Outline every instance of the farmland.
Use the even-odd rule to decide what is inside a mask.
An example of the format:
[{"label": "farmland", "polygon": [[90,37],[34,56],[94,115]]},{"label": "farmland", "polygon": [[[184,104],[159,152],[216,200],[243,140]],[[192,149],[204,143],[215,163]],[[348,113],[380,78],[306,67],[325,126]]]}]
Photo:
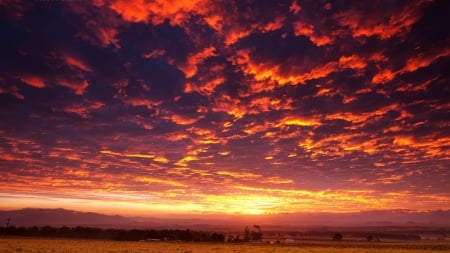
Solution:
[{"label": "farmland", "polygon": [[359,242],[331,242],[316,243],[304,242],[296,244],[263,244],[241,243],[205,243],[183,242],[126,242],[94,240],[64,239],[33,238],[15,237],[0,237],[0,253],[74,253],[104,252],[109,253],[169,253],[173,252],[182,253],[207,252],[246,252],[250,253],[263,252],[269,252],[276,253],[280,252],[301,253],[317,253],[321,252],[338,253],[374,252],[379,253],[415,253],[424,252],[429,253],[446,252],[450,252],[450,242],[446,241],[436,242],[373,243]]}]

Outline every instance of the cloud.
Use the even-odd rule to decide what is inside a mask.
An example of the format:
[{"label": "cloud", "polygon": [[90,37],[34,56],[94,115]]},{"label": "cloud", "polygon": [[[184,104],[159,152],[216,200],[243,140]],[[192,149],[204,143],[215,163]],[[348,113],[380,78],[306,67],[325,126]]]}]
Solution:
[{"label": "cloud", "polygon": [[34,87],[37,88],[44,88],[46,85],[43,80],[37,77],[26,77],[22,78],[22,80],[29,85]]},{"label": "cloud", "polygon": [[118,0],[112,2],[109,7],[121,15],[123,19],[129,22],[151,22],[156,25],[163,23],[165,19],[169,19],[172,24],[180,24],[185,20],[191,11],[194,11],[202,5],[202,1],[179,1],[175,3],[169,3],[165,1],[154,1],[150,2],[144,1],[138,1],[131,4],[125,1]]},{"label": "cloud", "polygon": [[59,85],[72,89],[75,94],[78,95],[83,95],[83,94],[87,88],[88,88],[89,84],[87,80],[76,81],[68,80],[59,80],[58,83]]},{"label": "cloud", "polygon": [[92,71],[85,63],[78,59],[68,56],[67,55],[65,59],[67,63],[67,64],[75,67],[82,70],[87,71]]},{"label": "cloud", "polygon": [[84,118],[88,118],[89,116],[90,111],[98,109],[104,106],[105,106],[105,104],[101,102],[94,102],[96,103],[80,104],[71,105],[63,109],[65,112],[72,113],[79,115],[79,116]]},{"label": "cloud", "polygon": [[0,44],[0,165],[0,192],[16,196],[32,192],[43,198],[65,199],[69,202],[98,203],[99,199],[114,206],[131,204],[143,212],[213,212],[258,214],[324,210],[341,212],[390,208],[405,208],[421,210],[449,208],[448,179],[448,76],[446,72],[449,58],[448,35],[443,29],[443,3],[439,1],[316,2],[186,1],[143,1],[131,3],[120,0],[110,0],[81,5],[71,1],[58,4],[1,2],[6,14],[0,26],[8,35]]},{"label": "cloud", "polygon": [[428,51],[422,52],[416,53],[418,54],[412,56],[407,59],[405,65],[401,69],[394,71],[388,68],[380,70],[377,74],[372,77],[372,83],[377,84],[386,83],[392,81],[396,76],[401,75],[407,73],[414,72],[420,69],[428,67],[440,59],[446,57],[450,55],[450,50],[447,46],[437,45],[436,47]]},{"label": "cloud", "polygon": [[197,65],[201,63],[207,58],[213,56],[217,55],[214,53],[215,49],[214,47],[208,47],[199,52],[189,55],[187,61],[186,65],[182,66],[181,65],[181,69],[184,73],[186,78],[189,78],[194,76],[197,72]]},{"label": "cloud", "polygon": [[396,6],[394,2],[386,6],[381,6],[387,3],[372,3],[371,8],[367,8],[362,11],[355,9],[350,9],[336,14],[335,18],[339,21],[341,25],[349,27],[351,29],[353,38],[354,37],[366,36],[364,37],[376,36],[382,40],[388,39],[395,36],[405,36],[411,29],[414,24],[421,18],[422,14],[423,5],[426,5],[428,1],[419,1],[400,6]]}]

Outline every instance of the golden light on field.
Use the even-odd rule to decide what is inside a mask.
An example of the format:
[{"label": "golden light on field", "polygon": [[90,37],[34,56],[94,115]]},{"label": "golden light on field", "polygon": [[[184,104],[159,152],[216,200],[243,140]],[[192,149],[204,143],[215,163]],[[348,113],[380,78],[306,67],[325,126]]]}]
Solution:
[{"label": "golden light on field", "polygon": [[450,247],[447,243],[427,243],[415,242],[389,243],[388,245],[381,243],[375,245],[371,244],[352,243],[340,242],[338,246],[335,242],[323,242],[319,244],[313,244],[300,246],[294,244],[288,245],[260,244],[260,245],[241,243],[230,243],[226,244],[191,242],[135,242],[96,240],[32,238],[0,238],[0,250],[7,252],[21,251],[26,252],[32,252],[38,250],[43,253],[52,252],[58,253],[63,252],[83,253],[98,252],[106,251],[112,253],[119,253],[125,251],[132,251],[136,253],[159,252],[215,252],[219,253],[236,252],[245,252],[250,253],[265,252],[282,253],[287,251],[294,253],[318,253],[322,252],[337,253],[355,252],[366,253],[374,252],[385,253],[413,253],[417,252],[438,253],[449,251]]}]

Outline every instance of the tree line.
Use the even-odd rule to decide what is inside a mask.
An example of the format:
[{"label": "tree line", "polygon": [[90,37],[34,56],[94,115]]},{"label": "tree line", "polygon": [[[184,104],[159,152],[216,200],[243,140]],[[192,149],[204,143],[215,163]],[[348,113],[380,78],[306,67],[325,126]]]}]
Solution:
[{"label": "tree line", "polygon": [[223,234],[213,232],[193,231],[189,229],[183,230],[178,229],[150,230],[133,229],[129,230],[119,229],[105,229],[79,226],[75,227],[53,227],[47,226],[39,227],[35,226],[31,227],[21,227],[10,226],[0,228],[0,235],[22,236],[43,237],[77,238],[84,239],[98,239],[124,241],[157,240],[197,241],[208,242],[224,242],[225,238]]}]

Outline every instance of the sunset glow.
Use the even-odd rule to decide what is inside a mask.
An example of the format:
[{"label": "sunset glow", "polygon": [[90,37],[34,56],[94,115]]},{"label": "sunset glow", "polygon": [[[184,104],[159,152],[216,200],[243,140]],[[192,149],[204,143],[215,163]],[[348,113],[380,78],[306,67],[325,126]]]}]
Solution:
[{"label": "sunset glow", "polygon": [[0,29],[5,36],[0,43],[0,210],[30,207],[59,208],[128,215],[205,214],[242,214],[255,215],[306,212],[353,212],[373,210],[403,209],[423,211],[450,208],[450,39],[447,2],[438,0],[396,1],[252,1],[144,1],[105,0],[99,1],[1,1]]}]

